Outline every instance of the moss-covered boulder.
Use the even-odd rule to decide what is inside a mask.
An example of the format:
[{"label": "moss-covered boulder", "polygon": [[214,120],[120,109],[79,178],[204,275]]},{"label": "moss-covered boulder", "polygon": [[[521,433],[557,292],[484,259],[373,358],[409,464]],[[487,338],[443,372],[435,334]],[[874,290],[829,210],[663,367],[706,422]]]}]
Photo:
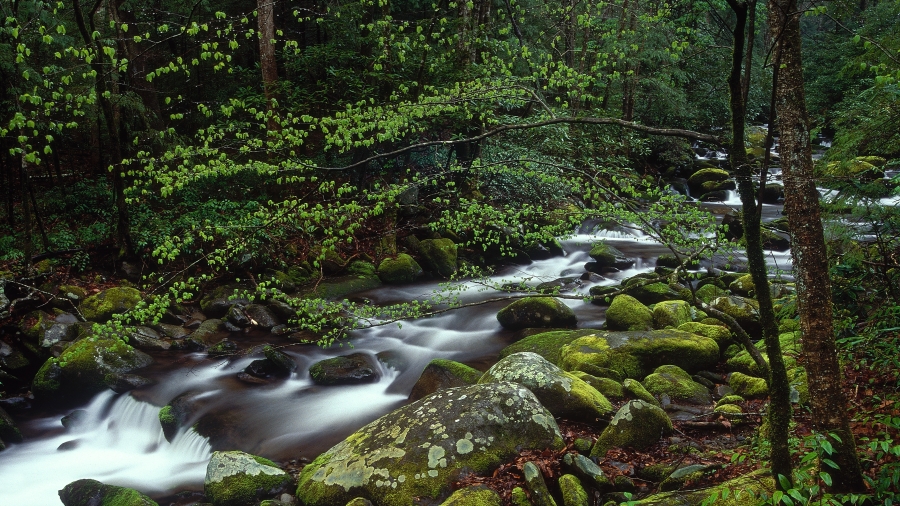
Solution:
[{"label": "moss-covered boulder", "polygon": [[746,274],[733,281],[729,286],[729,288],[734,294],[746,297],[752,297],[754,292],[755,286],[751,274]]},{"label": "moss-covered boulder", "polygon": [[647,305],[654,304],[665,301],[683,299],[680,293],[666,283],[656,282],[646,284],[642,281],[632,278],[633,280],[628,283],[625,293],[630,296]]},{"label": "moss-covered boulder", "polygon": [[729,375],[728,382],[735,394],[747,398],[761,398],[768,396],[768,389],[766,381],[764,379],[747,375],[739,372],[734,372]]},{"label": "moss-covered boulder", "polygon": [[667,414],[660,408],[639,400],[632,400],[620,408],[607,427],[603,431],[591,450],[591,457],[603,458],[608,450],[615,447],[631,447],[639,450],[644,449],[656,443],[660,438],[673,433],[673,425]]},{"label": "moss-covered boulder", "polygon": [[90,337],[78,341],[68,348],[57,358],[49,358],[40,369],[32,382],[32,390],[36,398],[66,402],[76,402],[85,400],[102,391],[115,382],[117,377],[149,365],[152,361],[151,357],[116,338],[108,337]]},{"label": "moss-covered boulder", "polygon": [[653,315],[649,308],[633,297],[628,295],[623,294],[615,297],[606,312],[606,325],[608,329],[613,330],[633,331],[648,330],[652,329],[653,325]]},{"label": "moss-covered boulder", "polygon": [[626,378],[623,383],[623,392],[629,397],[646,402],[654,406],[662,407],[661,403],[638,381],[631,378]]},{"label": "moss-covered boulder", "polygon": [[597,377],[582,371],[573,371],[569,373],[593,387],[605,397],[612,400],[623,399],[626,395],[622,384],[614,379],[602,377]]},{"label": "moss-covered boulder", "polygon": [[349,355],[330,358],[315,363],[309,368],[310,375],[314,383],[322,385],[341,385],[365,383],[377,381],[379,376],[377,367],[372,364],[368,355],[361,353],[354,353]]},{"label": "moss-covered boulder", "polygon": [[468,385],[476,384],[481,377],[483,373],[467,365],[450,360],[442,359],[433,359],[426,367],[413,387],[408,399],[414,401],[423,398],[439,390]]},{"label": "moss-covered boulder", "polygon": [[100,292],[83,300],[79,306],[79,310],[84,318],[89,321],[100,322],[107,322],[113,315],[126,312],[134,308],[141,300],[141,294],[137,289],[128,287],[114,287]]},{"label": "moss-covered boulder", "polygon": [[81,479],[68,484],[58,493],[63,506],[157,506],[157,503],[148,497],[133,489],[105,484],[92,479]]},{"label": "moss-covered boulder", "polygon": [[716,168],[704,168],[692,174],[688,180],[688,184],[693,194],[698,195],[714,190],[707,189],[711,184],[716,185],[724,182],[730,179],[729,173],[724,170]]},{"label": "moss-covered boulder", "polygon": [[700,300],[706,303],[710,303],[717,298],[728,295],[728,291],[713,284],[707,284],[699,287],[695,292],[696,297]]},{"label": "moss-covered boulder", "polygon": [[444,278],[448,278],[457,272],[457,245],[450,239],[443,238],[441,239],[426,239],[419,242],[418,247],[418,252],[422,259],[426,269]]},{"label": "moss-covered boulder", "polygon": [[250,298],[245,294],[248,290],[247,286],[240,284],[230,284],[221,286],[214,289],[201,298],[200,305],[201,309],[206,316],[210,318],[223,318],[229,309],[234,305],[244,306],[251,303]]},{"label": "moss-covered boulder", "polygon": [[202,322],[199,327],[192,332],[186,339],[194,348],[203,349],[212,346],[222,341],[225,335],[223,328],[224,323],[221,319],[211,318]]},{"label": "moss-covered boulder", "polygon": [[646,377],[642,382],[647,391],[657,396],[668,395],[671,400],[701,405],[712,405],[712,397],[708,388],[701,384],[694,381],[688,373],[679,367],[671,365],[665,365],[657,368],[654,372]]},{"label": "moss-covered boulder", "polygon": [[720,325],[713,325],[696,322],[689,322],[680,325],[676,328],[679,330],[699,335],[713,339],[718,345],[721,350],[725,350],[729,345],[733,344],[732,333],[728,328]]},{"label": "moss-covered boulder", "polygon": [[642,332],[607,332],[599,331],[595,334],[578,338],[562,348],[560,352],[560,366],[567,371],[579,370],[603,377],[613,377],[601,372],[613,370],[622,378],[642,378],[661,365],[676,365],[689,372],[694,372],[711,367],[717,363],[719,356],[719,348],[712,339],[694,334],[671,329]]},{"label": "moss-covered boulder", "polygon": [[[800,353],[800,332],[788,332],[779,335],[779,341],[781,350],[783,354],[786,369],[790,369],[796,366],[797,362],[796,356]],[[742,349],[740,352],[726,361],[726,369],[730,371],[735,371],[754,376],[762,377],[762,374],[757,364],[747,351]],[[755,344],[755,346],[768,364],[768,356],[765,350],[765,342],[761,340]]]},{"label": "moss-covered boulder", "polygon": [[563,506],[589,506],[591,503],[588,495],[578,478],[571,474],[565,474],[559,478],[558,483],[563,499]]},{"label": "moss-covered boulder", "polygon": [[499,494],[486,486],[482,485],[473,485],[457,490],[440,505],[443,506],[502,506],[503,502]]},{"label": "moss-covered boulder", "polygon": [[272,497],[287,490],[291,482],[291,477],[270,460],[239,451],[217,452],[213,453],[207,468],[204,484],[204,493],[215,506],[242,506],[256,504],[262,499]]},{"label": "moss-covered boulder", "polygon": [[623,252],[604,242],[600,242],[593,245],[589,253],[591,257],[596,263],[596,268],[603,269],[627,269],[634,265],[634,261],[627,258]]},{"label": "moss-covered boulder", "polygon": [[763,493],[771,496],[775,489],[775,484],[767,470],[759,470],[725,482],[713,488],[685,491],[678,491],[654,494],[644,499],[631,503],[635,506],[696,506],[704,503],[709,504],[709,497],[716,497],[712,504],[719,506],[754,506],[758,504]]},{"label": "moss-covered boulder", "polygon": [[411,505],[421,499],[435,500],[448,493],[453,482],[473,473],[489,473],[503,462],[526,449],[561,449],[565,445],[553,417],[528,389],[512,383],[494,383],[447,389],[398,409],[369,424],[321,455],[304,468],[298,479],[297,496],[301,503],[310,506],[342,506],[353,498],[364,497],[376,504]]},{"label": "moss-covered boulder", "polygon": [[498,312],[497,319],[504,328],[512,330],[518,330],[526,328],[560,328],[575,327],[578,322],[573,310],[557,299],[552,297],[528,297],[514,302]]},{"label": "moss-covered boulder", "polygon": [[652,312],[654,328],[660,329],[671,328],[677,328],[681,325],[692,321],[693,316],[690,305],[686,301],[680,300],[673,300],[660,302],[655,305]]},{"label": "moss-covered boulder", "polygon": [[540,468],[533,462],[528,461],[522,467],[522,472],[531,501],[534,506],[557,506],[557,505],[547,486]]},{"label": "moss-covered boulder", "polygon": [[734,318],[741,327],[751,336],[760,334],[761,328],[759,318],[759,305],[757,301],[753,299],[737,296],[723,296],[713,300],[710,304],[713,308],[726,314]]},{"label": "moss-covered boulder", "polygon": [[606,420],[612,416],[613,408],[610,402],[601,394],[587,383],[570,373],[566,372],[535,353],[523,352],[510,355],[502,359],[489,369],[479,380],[479,384],[506,382],[517,383],[531,390],[542,404],[555,416],[587,421]]},{"label": "moss-covered boulder", "polygon": [[411,283],[423,275],[423,269],[409,254],[401,253],[395,258],[385,258],[378,267],[378,276],[384,283],[391,284],[396,284]]},{"label": "moss-covered boulder", "polygon": [[208,397],[204,397],[200,391],[191,390],[182,393],[174,398],[160,410],[158,417],[164,436],[168,442],[172,442],[180,430],[196,420],[197,416],[205,410]]},{"label": "moss-covered boulder", "polygon": [[337,300],[342,299],[352,294],[373,289],[381,286],[381,281],[379,277],[375,275],[347,275],[327,279],[321,282],[315,288],[302,291],[302,295],[305,297],[321,298],[331,300]]},{"label": "moss-covered boulder", "polygon": [[512,354],[525,351],[537,353],[542,356],[550,362],[559,365],[560,349],[579,337],[587,335],[591,335],[597,331],[586,329],[582,330],[569,330],[542,332],[528,336],[508,346],[501,351],[499,358],[503,358]]}]

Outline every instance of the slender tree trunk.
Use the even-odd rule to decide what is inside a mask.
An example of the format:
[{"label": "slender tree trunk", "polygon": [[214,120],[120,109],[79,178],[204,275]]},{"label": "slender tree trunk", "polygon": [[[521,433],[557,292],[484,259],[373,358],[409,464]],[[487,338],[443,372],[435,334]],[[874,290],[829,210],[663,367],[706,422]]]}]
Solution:
[{"label": "slender tree trunk", "polygon": [[274,39],[275,37],[274,0],[257,0],[257,7],[259,38],[260,64],[264,92],[267,108],[267,128],[271,131],[278,131],[278,123],[275,117],[275,110],[277,103],[277,84],[278,78]]},{"label": "slender tree trunk", "polygon": [[731,166],[736,178],[742,205],[742,221],[749,271],[754,283],[766,349],[769,360],[769,376],[767,380],[770,398],[769,411],[769,438],[771,446],[770,456],[773,474],[791,479],[792,473],[789,444],[789,424],[791,416],[790,388],[779,340],[775,313],[769,289],[768,274],[763,253],[761,234],[761,216],[757,211],[751,165],[747,157],[744,142],[746,118],[746,106],[741,67],[744,55],[745,27],[749,10],[746,2],[735,0],[726,0],[736,17],[736,22],[733,37],[733,49],[731,73],[728,80],[732,118],[732,143],[729,155]]},{"label": "slender tree trunk", "polygon": [[838,465],[837,470],[824,463],[820,467],[831,476],[831,490],[838,492],[864,491],[865,487],[853,435],[850,429],[846,398],[841,387],[841,372],[834,338],[832,298],[826,248],[821,220],[819,197],[814,178],[802,70],[799,17],[801,13],[795,0],[768,0],[769,22],[776,45],[775,57],[779,64],[779,78],[775,88],[785,196],[785,210],[789,221],[800,317],[804,363],[807,371],[813,424],[817,431],[829,440],[835,452],[827,457]]}]

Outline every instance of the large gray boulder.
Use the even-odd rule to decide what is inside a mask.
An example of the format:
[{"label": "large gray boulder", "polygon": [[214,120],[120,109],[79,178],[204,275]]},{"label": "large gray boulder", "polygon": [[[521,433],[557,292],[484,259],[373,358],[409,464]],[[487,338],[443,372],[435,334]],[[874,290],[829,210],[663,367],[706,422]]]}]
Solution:
[{"label": "large gray boulder", "polygon": [[362,497],[376,504],[411,505],[421,499],[434,501],[449,493],[452,483],[472,473],[489,473],[506,460],[526,449],[562,449],[564,444],[553,416],[528,389],[512,383],[493,383],[454,388],[437,392],[426,398],[398,409],[369,424],[321,455],[304,468],[298,480],[297,496],[303,505],[342,506],[356,497]]},{"label": "large gray boulder", "polygon": [[273,461],[239,451],[217,452],[211,456],[204,482],[204,491],[208,499],[216,506],[241,506],[258,504],[261,499],[273,497],[287,490],[291,482],[291,476],[280,468]]},{"label": "large gray boulder", "polygon": [[613,408],[610,402],[597,390],[576,376],[562,370],[536,353],[523,352],[510,355],[502,359],[488,370],[479,380],[479,384],[503,382],[507,381],[517,383],[529,389],[554,416],[591,421],[598,419],[607,420],[612,416]]}]

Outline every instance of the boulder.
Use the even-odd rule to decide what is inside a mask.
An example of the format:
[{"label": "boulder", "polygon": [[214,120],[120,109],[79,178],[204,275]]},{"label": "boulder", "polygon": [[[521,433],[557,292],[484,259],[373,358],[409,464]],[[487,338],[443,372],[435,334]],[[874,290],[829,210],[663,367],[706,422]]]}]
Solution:
[{"label": "boulder", "polygon": [[14,374],[17,370],[25,370],[30,367],[32,363],[25,354],[17,345],[12,345],[0,340],[0,369]]},{"label": "boulder", "polygon": [[699,335],[713,339],[718,345],[720,350],[724,350],[733,343],[731,331],[726,327],[719,325],[711,325],[698,322],[688,322],[678,326],[677,329],[683,331]]},{"label": "boulder", "polygon": [[447,279],[457,272],[457,246],[451,239],[426,239],[419,242],[418,247],[418,253],[422,258],[425,268],[439,276]]},{"label": "boulder", "polygon": [[22,442],[23,438],[13,419],[8,415],[4,409],[0,406],[0,451],[5,447],[5,443],[18,443]]},{"label": "boulder", "polygon": [[223,320],[212,318],[202,322],[197,329],[189,335],[186,339],[190,340],[196,346],[200,348],[204,348],[212,346],[223,340],[222,331],[223,333]]},{"label": "boulder", "polygon": [[244,293],[249,290],[246,286],[239,284],[232,284],[218,287],[203,297],[200,302],[200,306],[203,313],[210,318],[223,318],[229,309],[234,305],[249,305],[251,301],[249,296]]},{"label": "boulder", "polygon": [[591,303],[602,306],[608,306],[610,303],[613,296],[612,294],[618,292],[621,288],[616,286],[602,285],[595,285],[590,287],[589,292],[591,299]]},{"label": "boulder", "polygon": [[179,430],[195,420],[199,413],[205,410],[205,402],[201,392],[197,391],[187,391],[177,396],[161,409],[158,416],[163,433],[167,441],[172,442]]},{"label": "boulder", "polygon": [[[634,261],[627,258],[623,252],[605,243],[601,242],[593,245],[589,253],[596,263],[596,267],[600,270],[612,268],[613,269],[628,269],[634,265]],[[594,273],[600,271],[591,269]]]},{"label": "boulder", "polygon": [[560,349],[560,366],[567,371],[580,370],[596,376],[613,377],[606,374],[595,374],[599,371],[614,371],[623,378],[642,378],[661,365],[676,365],[689,372],[694,372],[712,367],[717,363],[719,356],[719,348],[712,339],[694,334],[671,329],[642,332],[607,332],[599,331],[592,335],[581,337]]},{"label": "boulder", "polygon": [[605,420],[609,419],[614,411],[610,402],[594,388],[573,374],[563,371],[539,355],[527,351],[510,355],[502,359],[489,369],[479,380],[479,384],[506,382],[513,382],[528,388],[549,411],[555,416],[579,420],[594,421],[598,419]]},{"label": "boulder", "polygon": [[267,379],[270,378],[285,378],[289,376],[297,369],[297,365],[292,358],[274,347],[267,345],[262,348],[264,358],[255,360],[246,367],[243,372],[257,378]]},{"label": "boulder", "polygon": [[473,473],[490,473],[503,462],[528,449],[562,449],[564,444],[558,428],[552,416],[528,389],[512,383],[497,383],[447,389],[400,408],[367,425],[317,458],[303,469],[298,479],[297,496],[303,505],[342,506],[353,498],[363,497],[377,504],[411,504],[421,499],[433,501],[448,493],[453,482]]},{"label": "boulder", "polygon": [[368,355],[361,353],[355,353],[349,355],[336,357],[320,361],[311,366],[309,372],[314,383],[321,385],[340,385],[366,383],[377,381],[379,377],[377,367],[370,362]]},{"label": "boulder", "polygon": [[[713,189],[706,189],[718,184],[723,183],[730,179],[730,174],[724,170],[716,168],[704,168],[692,174],[688,180],[688,184],[691,190],[693,195],[700,195],[712,191],[716,191]],[[721,190],[733,188],[716,188]]]},{"label": "boulder", "polygon": [[207,468],[204,484],[204,493],[215,506],[243,506],[257,504],[261,499],[278,495],[287,490],[292,481],[290,475],[279,468],[277,464],[267,459],[238,451],[217,452],[213,453]]},{"label": "boulder", "polygon": [[537,327],[544,328],[558,328],[575,327],[578,322],[573,310],[557,299],[552,297],[528,297],[514,302],[498,312],[497,319],[504,328],[514,330]]},{"label": "boulder", "polygon": [[128,287],[114,287],[102,291],[92,296],[85,298],[79,306],[79,310],[84,318],[89,321],[100,322],[106,322],[115,314],[120,314],[128,311],[134,308],[142,299],[140,292],[136,289]]},{"label": "boulder", "polygon": [[735,394],[747,398],[760,398],[768,396],[768,386],[764,379],[747,375],[739,372],[734,372],[729,375],[728,381]]},{"label": "boulder", "polygon": [[138,349],[147,351],[156,350],[168,350],[171,346],[171,342],[166,340],[161,339],[159,334],[151,328],[142,326],[127,329],[126,334],[128,343]]},{"label": "boulder", "polygon": [[690,304],[682,300],[673,300],[669,301],[663,301],[656,304],[652,310],[653,324],[654,328],[661,329],[670,328],[677,328],[681,325],[692,321],[692,313]]},{"label": "boulder", "polygon": [[571,474],[565,474],[559,478],[558,483],[563,499],[563,506],[589,506],[591,503],[587,494],[579,479],[575,476]]},{"label": "boulder", "polygon": [[63,506],[158,506],[155,501],[133,489],[105,484],[92,479],[81,479],[68,484],[58,493]]},{"label": "boulder", "polygon": [[593,461],[584,455],[577,453],[567,453],[563,458],[563,465],[565,470],[580,478],[583,483],[586,483],[599,490],[604,491],[610,487],[611,482],[600,467]]},{"label": "boulder", "polygon": [[665,365],[659,367],[642,381],[643,386],[652,394],[656,396],[666,395],[674,401],[682,401],[690,404],[707,405],[712,405],[712,397],[708,388],[701,384],[694,381],[689,374],[679,367],[670,365]]},{"label": "boulder", "polygon": [[556,506],[556,502],[551,495],[540,469],[537,465],[532,462],[527,462],[523,465],[522,472],[525,482],[530,494],[531,503],[535,506]]},{"label": "boulder", "polygon": [[695,294],[698,299],[706,303],[710,303],[718,297],[728,296],[728,291],[713,284],[705,284],[696,289]]},{"label": "boulder", "polygon": [[304,291],[302,296],[307,297],[335,300],[343,299],[349,295],[373,289],[381,286],[381,280],[376,275],[345,275],[347,276],[334,277],[321,282],[313,289]]},{"label": "boulder", "polygon": [[104,390],[115,381],[116,377],[149,365],[152,361],[151,357],[116,338],[95,336],[78,341],[68,348],[57,358],[49,358],[40,369],[33,380],[32,391],[37,398],[69,402],[83,401]]},{"label": "boulder", "polygon": [[610,378],[600,377],[594,376],[582,371],[572,371],[571,374],[592,386],[605,397],[609,399],[620,399],[624,398],[625,394],[622,384],[617,381]]},{"label": "boulder", "polygon": [[725,482],[712,488],[687,491],[678,491],[654,494],[644,499],[630,503],[634,506],[692,506],[702,504],[714,504],[718,506],[744,506],[757,504],[758,498],[765,494],[770,496],[775,490],[775,483],[767,469],[763,469],[746,474],[740,477]]},{"label": "boulder", "polygon": [[633,278],[625,283],[626,287],[625,293],[636,299],[644,304],[654,304],[665,301],[682,299],[681,294],[666,283],[656,282],[646,284],[638,278]]},{"label": "boulder", "polygon": [[249,304],[243,308],[243,311],[250,321],[250,325],[268,330],[282,323],[272,310],[266,306],[259,304]]},{"label": "boulder", "polygon": [[499,494],[486,486],[482,485],[473,485],[457,490],[440,505],[443,506],[502,506],[503,502]]},{"label": "boulder", "polygon": [[512,354],[525,351],[533,352],[542,356],[550,362],[559,365],[560,349],[565,345],[580,337],[587,335],[591,335],[597,331],[591,330],[561,330],[557,331],[542,332],[528,336],[512,344],[501,350],[499,358],[503,358]]},{"label": "boulder", "polygon": [[759,319],[759,305],[757,301],[753,299],[736,296],[723,296],[713,300],[710,304],[713,308],[734,318],[737,322],[750,336],[757,335],[761,332],[761,327]]},{"label": "boulder", "polygon": [[423,398],[439,390],[468,385],[476,384],[483,373],[464,364],[450,360],[440,359],[433,359],[426,367],[413,387],[408,399],[414,401]]},{"label": "boulder", "polygon": [[615,297],[606,312],[606,327],[611,330],[633,331],[650,330],[653,326],[653,315],[650,309],[633,297],[628,295],[623,294]]},{"label": "boulder", "polygon": [[639,400],[632,400],[622,406],[602,433],[591,450],[590,457],[603,458],[608,450],[614,447],[630,447],[641,450],[653,445],[662,437],[671,434],[673,430],[672,422],[666,413],[660,408]]},{"label": "boulder", "polygon": [[411,283],[423,275],[423,269],[409,254],[401,253],[395,258],[385,258],[378,267],[378,275],[382,282],[389,284],[396,284]]},{"label": "boulder", "polygon": [[656,407],[662,407],[660,403],[641,383],[636,380],[631,378],[626,378],[623,383],[623,391],[629,396],[635,399],[641,400]]}]

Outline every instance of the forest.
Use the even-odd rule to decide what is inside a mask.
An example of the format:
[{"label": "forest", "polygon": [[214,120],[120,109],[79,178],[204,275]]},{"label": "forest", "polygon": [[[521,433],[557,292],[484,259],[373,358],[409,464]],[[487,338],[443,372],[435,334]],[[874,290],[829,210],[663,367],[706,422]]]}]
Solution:
[{"label": "forest", "polygon": [[[0,469],[18,469],[0,480],[0,503],[93,504],[342,505],[894,504],[900,486],[900,0],[558,0],[223,0],[1,0],[0,19]],[[109,459],[132,475],[82,471],[89,447],[116,449],[117,442],[94,440],[129,424],[115,414],[127,405],[151,422],[141,449]],[[276,410],[273,399],[294,399],[305,414]]]}]

